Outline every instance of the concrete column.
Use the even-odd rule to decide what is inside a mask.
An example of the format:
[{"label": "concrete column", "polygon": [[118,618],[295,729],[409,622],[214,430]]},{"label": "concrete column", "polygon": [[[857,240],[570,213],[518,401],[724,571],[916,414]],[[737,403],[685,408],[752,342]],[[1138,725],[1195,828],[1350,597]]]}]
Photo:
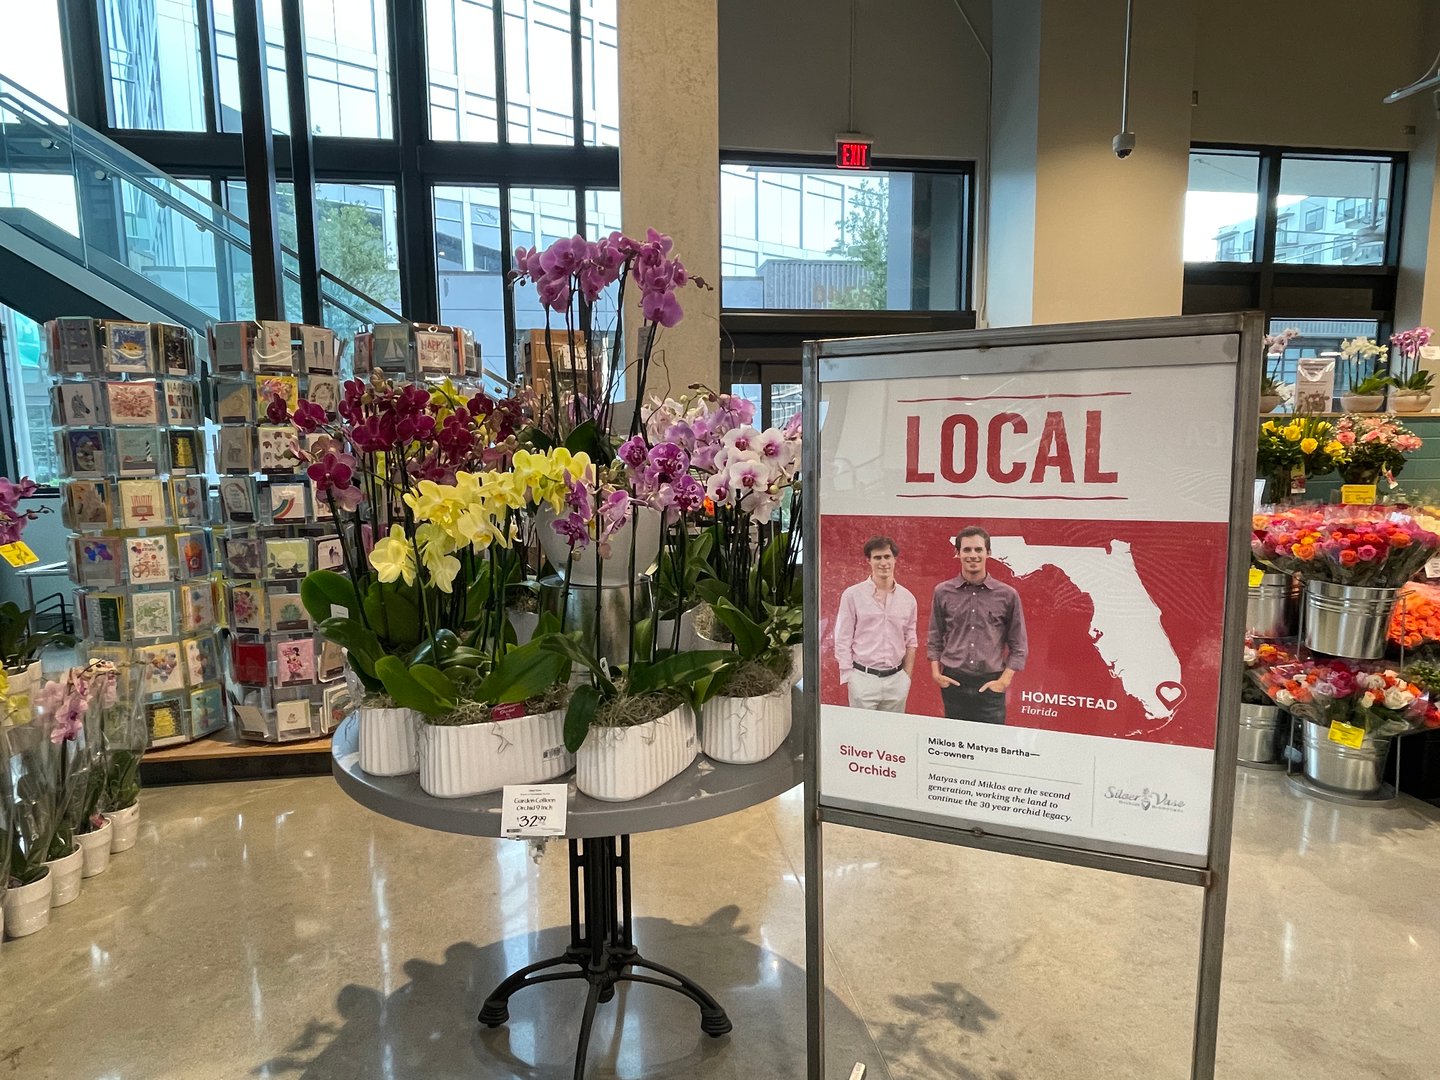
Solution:
[{"label": "concrete column", "polygon": [[1045,323],[1179,314],[1183,290],[1183,228],[1190,136],[1190,101],[1195,41],[1194,0],[1136,0],[1131,59],[1130,124],[1139,146],[1129,160],[1116,160],[1110,143],[1120,126],[1125,4],[1118,0],[995,0],[996,81],[988,313],[991,324]]},{"label": "concrete column", "polygon": [[[678,294],[686,316],[677,327],[660,332],[646,396],[678,395],[696,381],[716,388],[719,380],[720,241],[717,17],[716,0],[619,0],[619,78],[621,199],[623,227],[628,234],[642,239],[648,226],[670,235],[686,268],[716,286],[710,293],[689,285]],[[640,310],[630,302],[634,292],[627,295],[626,329],[629,355],[633,357]],[[634,393],[633,379],[625,392]]]}]

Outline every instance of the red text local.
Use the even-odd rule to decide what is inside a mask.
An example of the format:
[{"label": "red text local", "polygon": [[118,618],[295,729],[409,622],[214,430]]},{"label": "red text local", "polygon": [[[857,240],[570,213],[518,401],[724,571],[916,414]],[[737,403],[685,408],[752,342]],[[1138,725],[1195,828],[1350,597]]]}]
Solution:
[{"label": "red text local", "polygon": [[1000,412],[986,419],[966,413],[950,414],[939,423],[938,436],[925,429],[931,426],[918,415],[907,416],[905,481],[914,484],[932,484],[938,477],[950,483],[963,484],[976,480],[982,467],[990,480],[1000,484],[1030,483],[1038,484],[1053,480],[1065,484],[1116,484],[1118,473],[1101,468],[1102,411],[1089,409],[1084,415],[1084,433],[1076,432],[1079,442],[1077,455],[1064,412],[1049,411],[1038,425],[1038,439],[1032,431],[1032,421],[1017,412]]}]

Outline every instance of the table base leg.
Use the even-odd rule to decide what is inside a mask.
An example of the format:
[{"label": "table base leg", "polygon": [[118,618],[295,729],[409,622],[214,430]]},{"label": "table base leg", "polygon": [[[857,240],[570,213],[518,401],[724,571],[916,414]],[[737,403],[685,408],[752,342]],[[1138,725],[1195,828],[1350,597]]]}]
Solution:
[{"label": "table base leg", "polygon": [[[522,988],[547,982],[583,979],[590,984],[583,1013],[574,1073],[575,1080],[583,1080],[589,1040],[597,1005],[612,1000],[617,982],[629,982],[660,986],[690,998],[700,1008],[702,1033],[719,1038],[733,1028],[725,1011],[711,995],[685,975],[641,957],[632,940],[629,837],[569,840],[571,943],[562,955],[526,966],[505,978],[486,999],[478,1017],[479,1023],[496,1028],[509,1019],[508,999]],[[656,974],[636,974],[634,967]],[[572,970],[549,971],[562,966]]]}]

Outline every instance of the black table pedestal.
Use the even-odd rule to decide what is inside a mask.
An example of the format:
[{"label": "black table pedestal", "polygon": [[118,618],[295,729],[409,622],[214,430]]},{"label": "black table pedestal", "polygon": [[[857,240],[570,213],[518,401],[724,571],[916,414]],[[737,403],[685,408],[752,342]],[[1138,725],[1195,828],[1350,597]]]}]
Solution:
[{"label": "black table pedestal", "polygon": [[[629,835],[569,840],[569,872],[571,919],[571,945],[560,956],[526,966],[507,977],[485,1001],[477,1020],[491,1028],[509,1020],[508,998],[522,988],[547,982],[582,979],[589,983],[576,1056],[574,1079],[583,1080],[589,1040],[597,1005],[613,999],[616,982],[643,983],[667,988],[690,998],[700,1007],[702,1032],[716,1038],[732,1030],[731,1020],[713,997],[687,976],[642,958],[633,943]],[[561,966],[574,970],[548,971]]]}]

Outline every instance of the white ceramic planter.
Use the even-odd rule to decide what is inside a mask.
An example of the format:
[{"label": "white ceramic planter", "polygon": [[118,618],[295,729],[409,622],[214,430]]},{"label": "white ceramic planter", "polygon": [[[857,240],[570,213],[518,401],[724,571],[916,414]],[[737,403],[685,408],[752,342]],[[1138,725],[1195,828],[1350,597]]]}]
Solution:
[{"label": "white ceramic planter", "polygon": [[109,867],[114,824],[107,817],[105,823],[99,828],[88,833],[78,834],[76,838],[80,845],[83,857],[83,878],[91,878],[104,873]]},{"label": "white ceramic planter", "polygon": [[694,716],[688,705],[683,705],[661,717],[644,724],[623,728],[592,727],[576,756],[576,785],[581,792],[601,801],[621,802],[634,800],[654,791],[686,769],[694,760],[698,751]]},{"label": "white ceramic planter", "polygon": [[[610,556],[601,560],[602,584],[617,585],[631,580],[630,561],[631,531],[635,532],[635,575],[647,574],[658,558],[661,540],[661,514],[650,507],[637,506],[632,508],[632,520],[610,537]],[[554,531],[553,524],[557,517],[547,505],[542,505],[537,516],[536,535],[545,554],[557,573],[563,577],[568,563],[570,567],[569,579],[573,585],[597,585],[595,547],[591,544],[576,552],[574,560],[570,560],[570,547],[567,539]]]},{"label": "white ceramic planter", "polygon": [[507,615],[511,625],[515,632],[518,645],[525,645],[531,640],[538,623],[539,614],[536,612],[507,609]]},{"label": "white ceramic planter", "polygon": [[1390,408],[1396,413],[1418,413],[1424,411],[1429,406],[1432,396],[1431,391],[1407,391],[1392,389],[1390,393]]},{"label": "white ceramic planter", "polygon": [[9,937],[16,938],[30,935],[44,928],[50,922],[51,900],[51,873],[47,866],[44,877],[29,885],[9,888],[3,900],[5,931]]},{"label": "white ceramic planter", "polygon": [[804,648],[803,643],[798,643],[791,646],[791,669],[788,682],[792,686],[801,681],[803,674],[803,664]]},{"label": "white ceramic planter", "polygon": [[421,722],[419,780],[422,790],[438,798],[456,798],[496,791],[506,785],[538,783],[560,776],[573,769],[575,758],[564,749],[564,709],[505,720],[458,726],[433,725]]},{"label": "white ceramic planter", "polygon": [[80,891],[84,864],[82,848],[77,842],[69,854],[59,859],[46,861],[45,865],[50,869],[50,878],[52,882],[52,907],[65,906],[77,898]]},{"label": "white ceramic planter", "polygon": [[762,696],[741,698],[720,696],[707,701],[702,707],[700,720],[702,747],[705,754],[713,760],[734,764],[750,764],[762,761],[772,755],[784,741],[791,729],[791,701],[790,686],[786,684],[776,691]]},{"label": "white ceramic planter", "polygon": [[372,708],[362,707],[357,710],[358,722],[359,768],[372,776],[399,776],[415,772],[419,766],[416,733],[422,715],[415,710],[403,708]]},{"label": "white ceramic planter", "polygon": [[112,854],[129,850],[135,845],[138,834],[139,816],[138,801],[123,809],[107,811],[106,815],[111,821],[113,828],[111,848]]}]

